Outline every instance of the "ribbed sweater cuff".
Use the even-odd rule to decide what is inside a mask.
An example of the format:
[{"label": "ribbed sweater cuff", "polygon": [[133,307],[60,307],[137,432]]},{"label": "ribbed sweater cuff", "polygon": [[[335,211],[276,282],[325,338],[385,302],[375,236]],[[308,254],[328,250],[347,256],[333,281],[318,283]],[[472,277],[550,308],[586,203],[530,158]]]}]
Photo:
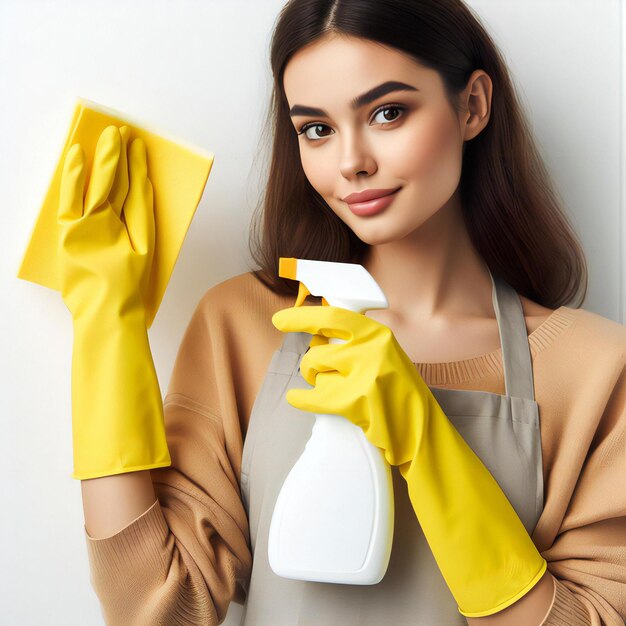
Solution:
[{"label": "ribbed sweater cuff", "polygon": [[84,527],[89,559],[92,563],[92,571],[105,574],[109,577],[119,572],[128,572],[128,563],[149,564],[153,566],[155,571],[163,566],[163,556],[167,551],[166,546],[169,529],[158,500],[158,498],[149,509],[122,529],[110,537],[102,538],[91,538]]},{"label": "ribbed sweater cuff", "polygon": [[568,588],[555,578],[555,595],[551,609],[541,626],[592,626],[591,617],[584,603]]}]

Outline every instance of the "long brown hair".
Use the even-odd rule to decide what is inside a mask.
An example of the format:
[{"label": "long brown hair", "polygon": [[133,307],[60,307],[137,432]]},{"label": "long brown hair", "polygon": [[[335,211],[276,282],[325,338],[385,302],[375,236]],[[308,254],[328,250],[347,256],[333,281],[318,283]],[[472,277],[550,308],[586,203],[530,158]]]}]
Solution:
[{"label": "long brown hair", "polygon": [[[283,82],[284,67],[295,52],[331,32],[375,41],[408,53],[423,65],[440,73],[450,105],[459,113],[459,97],[473,71],[480,68],[489,74],[493,84],[491,116],[487,125],[478,136],[466,142],[459,186],[463,216],[471,241],[492,272],[524,296],[551,309],[583,302],[587,288],[587,268],[583,249],[561,206],[562,202],[553,185],[534,140],[502,56],[482,24],[462,0],[291,0],[280,10],[272,37],[270,61],[274,80],[271,102],[261,139],[265,133],[271,132],[271,156],[267,182],[251,221],[249,249],[256,266],[250,271],[277,295],[296,295],[297,282],[277,276],[279,256],[340,262],[360,263],[369,247],[333,211],[309,183],[302,169],[296,133],[291,123]],[[582,295],[577,303],[571,303],[582,283]]]}]

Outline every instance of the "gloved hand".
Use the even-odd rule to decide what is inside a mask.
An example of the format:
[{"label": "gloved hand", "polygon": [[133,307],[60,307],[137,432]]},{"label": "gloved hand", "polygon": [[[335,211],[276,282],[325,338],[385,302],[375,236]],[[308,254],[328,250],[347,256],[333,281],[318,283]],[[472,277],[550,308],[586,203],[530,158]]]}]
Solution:
[{"label": "gloved hand", "polygon": [[58,257],[62,297],[72,315],[74,335],[72,366],[72,418],[74,465],[73,478],[81,480],[171,465],[165,434],[162,399],[148,340],[144,302],[150,276],[155,236],[152,186],[148,178],[145,145],[139,138],[131,143],[129,160],[126,153],[129,131],[128,127],[109,126],[100,134],[86,195],[83,201],[86,172],[84,152],[80,144],[73,145],[66,154],[61,181],[58,214]]},{"label": "gloved hand", "polygon": [[[285,398],[292,406],[308,412],[341,415],[362,428],[367,439],[382,450],[389,464],[398,466],[407,483],[411,503],[440,570],[458,605],[459,612],[466,617],[481,617],[501,611],[521,598],[542,578],[547,566],[510,503],[493,477],[446,416],[412,362],[399,345],[390,328],[364,315],[338,307],[324,306],[297,306],[279,311],[271,318],[274,326],[284,332],[304,331],[316,336],[300,363],[301,376],[315,389],[290,389]],[[324,343],[324,338],[338,337],[347,343]]]}]

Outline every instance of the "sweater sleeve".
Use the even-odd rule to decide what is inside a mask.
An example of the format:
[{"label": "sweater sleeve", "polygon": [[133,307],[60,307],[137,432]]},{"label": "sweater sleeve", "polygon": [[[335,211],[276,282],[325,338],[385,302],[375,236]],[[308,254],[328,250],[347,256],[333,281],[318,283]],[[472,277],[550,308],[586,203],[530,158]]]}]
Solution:
[{"label": "sweater sleeve", "polygon": [[[589,354],[592,364],[594,358],[603,361],[597,368],[584,368],[577,379],[577,393],[568,394],[572,403],[566,410],[564,437],[559,442],[562,466],[554,468],[553,490],[562,494],[571,493],[568,499],[562,498],[562,522],[550,546],[540,551],[556,581],[555,600],[542,626],[624,626],[626,615],[626,383],[625,373],[626,332],[615,324],[612,347],[602,351],[594,357]],[[574,372],[577,355],[572,354],[571,364]],[[592,352],[596,346],[591,340],[586,349]],[[567,437],[567,425],[576,436]]]},{"label": "sweater sleeve", "polygon": [[221,411],[228,403],[220,397],[218,376],[227,381],[230,374],[225,353],[215,347],[214,334],[220,332],[219,324],[211,329],[211,306],[215,295],[214,288],[208,291],[196,309],[186,330],[178,352],[164,403],[166,433],[172,466],[150,470],[157,499],[149,509],[113,536],[96,540],[85,533],[92,585],[100,601],[105,622],[110,626],[212,625],[224,622],[231,599],[244,604],[252,567],[247,515],[241,500],[239,482],[241,451],[241,429],[236,411]]}]

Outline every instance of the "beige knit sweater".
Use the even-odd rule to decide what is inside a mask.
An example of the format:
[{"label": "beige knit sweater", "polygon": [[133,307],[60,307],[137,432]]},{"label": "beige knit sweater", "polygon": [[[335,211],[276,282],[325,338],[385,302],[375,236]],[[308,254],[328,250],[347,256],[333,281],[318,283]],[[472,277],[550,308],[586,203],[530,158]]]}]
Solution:
[{"label": "beige knit sweater", "polygon": [[[93,587],[100,600],[106,624],[118,626],[153,625],[215,625],[224,621],[231,600],[244,604],[252,565],[247,517],[240,497],[239,482],[243,443],[251,410],[273,352],[280,346],[284,335],[270,323],[273,312],[294,305],[294,297],[278,296],[247,272],[212,286],[199,301],[182,340],[164,402],[165,419],[172,466],[150,471],[158,500],[148,510],[110,538],[94,539],[85,533]],[[540,409],[545,501],[544,509],[532,537],[557,582],[553,604],[543,626],[623,626],[626,615],[626,386],[624,367],[626,359],[626,327],[589,311],[560,306],[529,336],[537,402]],[[428,385],[505,394],[500,350],[458,362],[415,364]]]}]

